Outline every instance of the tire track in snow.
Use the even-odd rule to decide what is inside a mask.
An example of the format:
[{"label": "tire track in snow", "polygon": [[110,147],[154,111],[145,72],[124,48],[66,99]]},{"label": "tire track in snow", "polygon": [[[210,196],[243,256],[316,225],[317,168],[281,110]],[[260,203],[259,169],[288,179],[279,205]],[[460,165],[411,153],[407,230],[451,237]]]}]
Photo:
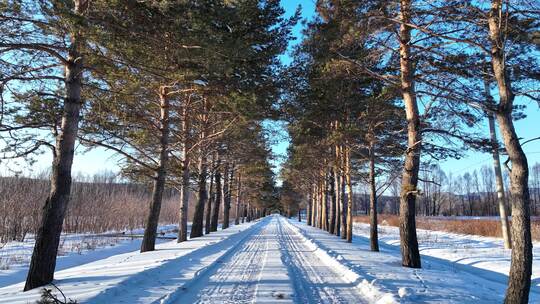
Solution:
[{"label": "tire track in snow", "polygon": [[269,221],[238,243],[236,247],[222,257],[209,269],[186,284],[176,296],[166,303],[275,303],[279,302],[312,303],[366,303],[367,301],[355,284],[339,273],[332,264],[320,257],[310,245],[306,243],[306,239],[287,222],[282,216],[272,216]]},{"label": "tire track in snow", "polygon": [[343,278],[342,274],[338,273],[329,265],[315,254],[312,248],[305,243],[305,238],[286,223],[284,219],[280,218],[279,231],[281,249],[283,254],[283,261],[287,265],[292,278],[295,289],[295,299],[297,303],[365,303],[366,301],[353,282],[349,282]]},{"label": "tire track in snow", "polygon": [[234,258],[223,262],[218,270],[210,279],[206,287],[198,294],[199,298],[195,303],[207,303],[211,302],[230,303],[250,303],[255,292],[256,279],[263,268],[257,257],[262,254],[264,247],[263,233],[258,233],[248,240],[244,242],[234,254]]},{"label": "tire track in snow", "polygon": [[[279,254],[277,246],[277,220],[272,218],[248,237],[238,244],[235,249],[227,253],[217,262],[215,268],[202,275],[195,277],[174,299],[174,303],[246,303],[270,301],[270,303],[287,301],[287,295],[275,291],[275,289],[288,289],[282,285],[289,285],[288,280],[265,282],[268,277],[267,272],[273,270],[267,266],[273,264],[268,262],[271,249],[275,246],[275,252]],[[282,286],[276,288],[276,282]],[[291,287],[289,293],[293,293]]]},{"label": "tire track in snow", "polygon": [[283,253],[283,260],[287,265],[291,274],[296,293],[296,303],[361,303],[365,302],[364,298],[360,292],[356,289],[354,283],[346,280],[329,265],[315,254],[312,248],[305,243],[305,239],[297,231],[293,230],[285,220],[280,218],[279,233],[280,237],[281,249]]}]

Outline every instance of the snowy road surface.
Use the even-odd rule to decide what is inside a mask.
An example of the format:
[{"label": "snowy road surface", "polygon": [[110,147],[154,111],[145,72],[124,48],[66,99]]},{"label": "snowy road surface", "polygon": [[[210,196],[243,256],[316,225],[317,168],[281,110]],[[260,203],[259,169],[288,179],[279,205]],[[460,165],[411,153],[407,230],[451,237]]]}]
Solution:
[{"label": "snowy road surface", "polygon": [[[83,303],[336,303],[501,303],[504,296],[507,276],[500,272],[477,268],[473,265],[461,264],[442,255],[423,256],[423,269],[410,269],[401,267],[399,248],[381,241],[381,252],[370,252],[368,239],[356,228],[353,243],[347,243],[339,237],[297,221],[274,215],[254,222],[241,224],[181,243],[174,241],[159,244],[155,251],[142,254],[136,251],[104,256],[98,260],[88,260],[82,256],[79,262],[72,260],[73,265],[55,273],[55,283],[70,298]],[[39,297],[40,289],[22,293],[23,281],[15,284],[0,285],[0,303],[34,303]],[[540,303],[540,291],[535,278],[531,290],[530,303]],[[467,242],[466,238],[452,235],[454,239]],[[538,273],[538,266],[533,264],[533,273]],[[496,260],[496,255],[486,256],[491,260]],[[78,258],[72,255],[69,260]]]},{"label": "snowy road surface", "polygon": [[282,217],[272,216],[253,232],[245,241],[230,252],[218,263],[216,267],[198,278],[175,297],[173,303],[291,303],[364,303],[363,296],[355,286],[354,282],[349,281],[333,267],[333,264],[320,257],[305,243],[302,235],[296,230]]}]

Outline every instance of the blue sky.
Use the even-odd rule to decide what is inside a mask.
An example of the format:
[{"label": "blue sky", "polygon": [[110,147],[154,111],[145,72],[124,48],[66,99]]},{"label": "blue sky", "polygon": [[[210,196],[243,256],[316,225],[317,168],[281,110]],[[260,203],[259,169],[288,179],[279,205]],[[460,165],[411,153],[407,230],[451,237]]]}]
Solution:
[{"label": "blue sky", "polygon": [[[118,171],[117,163],[118,159],[114,154],[103,149],[96,149],[86,153],[82,153],[83,149],[77,149],[78,153],[75,158],[73,168],[75,172],[86,174],[92,174],[104,171]],[[491,156],[486,153],[470,152],[463,158],[458,160],[450,159],[440,163],[441,166],[447,173],[451,172],[454,176],[470,171],[481,168],[482,166],[491,164]],[[516,122],[516,128],[518,135],[525,140],[540,136],[540,111],[538,105],[531,102],[527,107],[526,113],[528,117]],[[302,8],[302,17],[309,18],[313,16],[315,11],[315,2],[311,0],[282,0],[281,2],[286,10],[288,15],[292,15],[300,4]],[[281,136],[275,139],[272,148],[273,152],[279,156],[284,157],[288,144],[286,133],[284,130],[284,125],[279,123],[271,123],[271,128],[281,130]],[[540,161],[540,141],[535,141],[523,146],[531,165]],[[38,157],[37,162],[33,167],[33,171],[36,172],[49,168],[52,160],[50,153],[46,153]],[[293,31],[297,39],[291,43],[291,47],[301,40],[301,31],[302,27],[299,23]],[[289,63],[291,59],[289,55],[286,54],[280,57],[284,63]],[[1,174],[6,174],[4,166],[0,165]],[[487,120],[484,129],[487,133]]]}]

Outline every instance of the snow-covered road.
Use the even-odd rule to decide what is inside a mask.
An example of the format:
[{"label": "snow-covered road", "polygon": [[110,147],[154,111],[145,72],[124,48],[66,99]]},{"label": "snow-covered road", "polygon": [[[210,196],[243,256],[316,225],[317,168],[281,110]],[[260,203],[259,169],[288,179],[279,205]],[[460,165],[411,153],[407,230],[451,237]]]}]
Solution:
[{"label": "snow-covered road", "polygon": [[277,216],[274,220],[278,227],[278,237],[284,261],[290,272],[295,289],[295,298],[298,303],[362,303],[366,302],[363,296],[357,288],[355,282],[349,279],[335,267],[335,261],[331,259],[326,255],[322,255],[306,241],[303,235],[286,220]]},{"label": "snow-covered road", "polygon": [[252,234],[233,250],[222,257],[213,269],[200,276],[182,289],[182,292],[168,299],[175,303],[324,303],[364,303],[362,294],[355,287],[354,282],[348,281],[342,274],[337,272],[331,263],[320,257],[305,243],[302,235],[284,218],[277,216],[272,216],[267,219],[258,227],[254,229]]}]

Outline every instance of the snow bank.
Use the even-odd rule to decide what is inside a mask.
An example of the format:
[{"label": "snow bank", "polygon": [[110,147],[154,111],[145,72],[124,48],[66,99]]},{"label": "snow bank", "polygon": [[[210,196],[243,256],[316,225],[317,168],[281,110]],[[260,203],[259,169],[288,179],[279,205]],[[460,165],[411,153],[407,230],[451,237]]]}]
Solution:
[{"label": "snow bank", "polygon": [[301,229],[287,221],[287,225],[297,233],[302,236],[303,240],[316,255],[327,264],[337,269],[347,281],[356,284],[356,286],[360,291],[371,303],[382,304],[390,304],[399,303],[395,298],[393,294],[383,291],[375,285],[376,280],[369,282],[339,260],[343,260],[342,256],[331,251],[324,250],[308,237]]},{"label": "snow bank", "polygon": [[[349,243],[325,231],[291,220],[290,223],[298,228],[306,238],[316,245],[318,249],[324,251],[352,271],[358,274],[361,279],[359,288],[363,288],[367,294],[379,292],[390,295],[388,300],[403,303],[499,303],[503,301],[507,283],[507,277],[505,273],[483,268],[485,266],[509,263],[505,256],[510,252],[503,250],[499,240],[493,241],[488,238],[454,235],[445,233],[418,231],[422,257],[422,269],[402,268],[398,229],[393,227],[379,227],[380,252],[374,252],[370,250],[368,225],[355,225],[353,242]],[[537,246],[534,250],[533,279],[530,295],[530,303],[540,303],[539,279],[535,275],[540,270],[537,262],[540,257]],[[387,301],[382,294],[376,301]]]},{"label": "snow bank", "polygon": [[[427,257],[431,257],[446,262],[454,268],[479,276],[483,276],[490,280],[497,280],[502,284],[506,284],[506,278],[510,268],[511,250],[504,249],[503,240],[498,238],[459,234],[441,231],[434,231],[421,229],[417,229],[419,248],[422,255]],[[393,250],[399,250],[399,231],[398,227],[386,226],[379,226],[379,240],[382,245],[391,245],[386,249]],[[533,242],[533,254],[532,293],[540,293],[540,242]],[[369,237],[369,224],[359,223],[354,223],[354,234],[365,239]]]}]

